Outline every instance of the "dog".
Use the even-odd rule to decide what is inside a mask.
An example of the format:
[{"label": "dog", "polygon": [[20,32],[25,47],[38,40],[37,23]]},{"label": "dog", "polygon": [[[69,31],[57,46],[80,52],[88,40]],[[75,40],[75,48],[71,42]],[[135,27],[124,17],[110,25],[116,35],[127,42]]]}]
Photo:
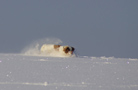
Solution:
[{"label": "dog", "polygon": [[74,55],[75,48],[70,46],[54,45],[55,44],[43,44],[40,50],[41,53],[44,54],[49,55],[62,56],[69,57]]}]

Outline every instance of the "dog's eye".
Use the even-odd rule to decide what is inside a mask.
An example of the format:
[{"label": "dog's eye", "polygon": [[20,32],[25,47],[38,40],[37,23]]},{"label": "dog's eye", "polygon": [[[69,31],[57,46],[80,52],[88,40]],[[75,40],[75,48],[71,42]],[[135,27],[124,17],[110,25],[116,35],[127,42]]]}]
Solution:
[{"label": "dog's eye", "polygon": [[65,50],[70,51],[70,49],[68,48]]}]

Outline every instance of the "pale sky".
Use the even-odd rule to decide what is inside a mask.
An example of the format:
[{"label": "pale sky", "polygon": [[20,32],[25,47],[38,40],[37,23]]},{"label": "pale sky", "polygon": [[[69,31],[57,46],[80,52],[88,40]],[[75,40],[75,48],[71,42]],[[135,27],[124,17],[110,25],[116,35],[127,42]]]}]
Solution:
[{"label": "pale sky", "polygon": [[75,47],[80,56],[94,56],[98,57],[103,56],[109,57],[113,56],[119,58],[138,58],[138,0],[1,0],[0,3],[0,53],[19,53],[26,45],[35,40],[40,39],[46,37],[55,37],[61,39],[64,43]]}]

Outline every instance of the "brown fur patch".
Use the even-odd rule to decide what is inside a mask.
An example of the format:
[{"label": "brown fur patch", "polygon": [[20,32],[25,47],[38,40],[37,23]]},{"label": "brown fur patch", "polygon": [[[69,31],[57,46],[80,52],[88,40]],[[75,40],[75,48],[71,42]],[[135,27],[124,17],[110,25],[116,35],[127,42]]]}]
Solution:
[{"label": "brown fur patch", "polygon": [[58,49],[61,45],[54,45],[54,49]]}]

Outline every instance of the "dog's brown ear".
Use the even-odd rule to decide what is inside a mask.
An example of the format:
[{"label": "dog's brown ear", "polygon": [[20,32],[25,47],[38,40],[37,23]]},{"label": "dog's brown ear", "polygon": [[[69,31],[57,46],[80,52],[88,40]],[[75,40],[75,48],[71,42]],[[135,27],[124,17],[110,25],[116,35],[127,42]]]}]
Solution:
[{"label": "dog's brown ear", "polygon": [[56,49],[60,47],[62,45],[54,45],[54,49]]},{"label": "dog's brown ear", "polygon": [[72,47],[72,51],[76,50],[74,49],[76,48]]}]

